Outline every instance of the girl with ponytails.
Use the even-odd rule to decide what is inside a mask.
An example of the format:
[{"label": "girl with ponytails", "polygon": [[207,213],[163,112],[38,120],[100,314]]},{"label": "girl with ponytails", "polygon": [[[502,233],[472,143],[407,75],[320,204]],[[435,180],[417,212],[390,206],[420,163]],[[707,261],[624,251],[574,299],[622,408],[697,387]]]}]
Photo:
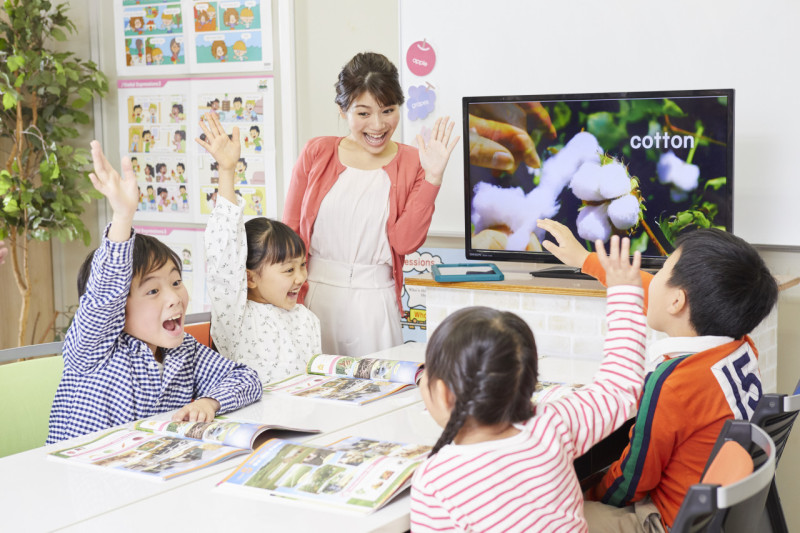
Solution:
[{"label": "girl with ponytails", "polygon": [[427,409],[443,430],[428,459],[416,470],[412,484],[411,524],[413,531],[587,531],[581,490],[572,461],[620,426],[632,413],[643,383],[646,321],[643,311],[643,293],[639,271],[640,254],[629,255],[630,241],[613,236],[606,256],[602,242],[598,241],[597,250],[608,277],[607,308],[607,331],[603,360],[591,384],[534,405],[531,400],[537,383],[537,351],[532,331],[522,319],[511,313],[483,307],[464,308],[445,319],[433,334],[427,346],[425,371],[419,386]]}]

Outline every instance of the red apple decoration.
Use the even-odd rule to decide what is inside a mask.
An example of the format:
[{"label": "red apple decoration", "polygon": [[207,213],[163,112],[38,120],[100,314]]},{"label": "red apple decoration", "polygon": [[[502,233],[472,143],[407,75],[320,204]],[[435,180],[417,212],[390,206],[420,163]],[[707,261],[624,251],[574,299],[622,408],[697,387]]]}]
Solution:
[{"label": "red apple decoration", "polygon": [[425,76],[431,72],[435,65],[436,55],[431,45],[424,40],[413,43],[408,49],[406,59],[409,70],[416,76]]}]

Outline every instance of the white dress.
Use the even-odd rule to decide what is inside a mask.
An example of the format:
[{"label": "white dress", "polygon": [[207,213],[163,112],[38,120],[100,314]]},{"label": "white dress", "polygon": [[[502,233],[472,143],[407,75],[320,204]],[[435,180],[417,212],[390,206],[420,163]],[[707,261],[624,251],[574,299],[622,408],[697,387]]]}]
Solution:
[{"label": "white dress", "polygon": [[305,372],[307,363],[312,355],[321,353],[319,319],[307,308],[299,303],[290,311],[270,304],[258,303],[247,299],[246,270],[247,245],[243,217],[243,200],[237,206],[220,196],[209,220],[205,233],[205,245],[207,264],[207,282],[211,303],[211,336],[221,354],[229,359],[246,364],[257,371],[263,384]]},{"label": "white dress", "polygon": [[386,229],[389,211],[390,178],[384,169],[366,170],[346,167],[321,203],[311,236],[309,266],[309,290],[304,302],[320,320],[322,335],[322,348],[324,353],[355,356],[367,355],[403,343],[392,270],[392,257]]}]

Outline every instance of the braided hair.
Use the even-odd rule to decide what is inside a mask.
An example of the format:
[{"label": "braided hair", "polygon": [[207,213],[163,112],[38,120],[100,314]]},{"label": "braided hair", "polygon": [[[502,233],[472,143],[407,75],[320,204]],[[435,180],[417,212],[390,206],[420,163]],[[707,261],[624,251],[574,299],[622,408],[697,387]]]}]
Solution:
[{"label": "braided hair", "polygon": [[431,456],[454,440],[469,416],[482,425],[492,425],[505,422],[514,424],[528,420],[533,414],[531,399],[537,380],[537,354],[533,333],[525,322],[515,314],[485,307],[468,307],[460,310],[446,318],[434,331],[426,349],[426,371],[429,380],[441,379],[455,396],[455,404],[441,436],[431,451]]}]

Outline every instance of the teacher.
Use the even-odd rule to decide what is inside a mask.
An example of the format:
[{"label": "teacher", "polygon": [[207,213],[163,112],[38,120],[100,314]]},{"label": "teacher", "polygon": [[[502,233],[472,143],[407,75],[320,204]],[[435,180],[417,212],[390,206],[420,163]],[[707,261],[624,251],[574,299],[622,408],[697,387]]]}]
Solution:
[{"label": "teacher", "polygon": [[350,130],[347,137],[323,136],[309,140],[294,167],[284,207],[283,221],[299,233],[309,251],[308,266],[308,284],[298,298],[320,318],[323,353],[362,356],[402,343],[400,318],[404,255],[417,250],[425,241],[445,168],[459,137],[450,138],[454,124],[448,117],[436,119],[429,141],[417,136],[418,149],[391,140],[399,121],[404,98],[396,68],[385,56],[375,53],[359,53],[346,64],[339,74],[335,101]]}]

